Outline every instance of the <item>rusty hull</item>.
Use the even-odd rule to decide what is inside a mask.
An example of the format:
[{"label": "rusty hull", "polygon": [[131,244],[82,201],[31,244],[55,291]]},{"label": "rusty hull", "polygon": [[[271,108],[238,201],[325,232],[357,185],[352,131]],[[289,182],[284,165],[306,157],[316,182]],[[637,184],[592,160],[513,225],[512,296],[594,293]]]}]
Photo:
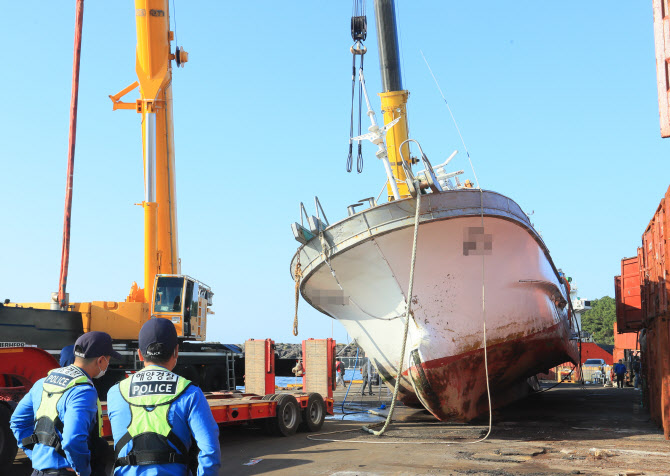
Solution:
[{"label": "rusty hull", "polygon": [[[420,401],[435,417],[442,420],[468,421],[489,412],[483,347],[463,354],[413,365],[405,374],[411,378]],[[566,361],[576,359],[577,355],[569,355],[565,350],[571,348],[576,352],[576,346],[565,343],[569,338],[562,325],[558,324],[538,333],[522,337],[513,338],[497,344],[487,346],[488,368],[492,407],[497,408],[527,395],[531,389],[528,379],[545,370]]]}]

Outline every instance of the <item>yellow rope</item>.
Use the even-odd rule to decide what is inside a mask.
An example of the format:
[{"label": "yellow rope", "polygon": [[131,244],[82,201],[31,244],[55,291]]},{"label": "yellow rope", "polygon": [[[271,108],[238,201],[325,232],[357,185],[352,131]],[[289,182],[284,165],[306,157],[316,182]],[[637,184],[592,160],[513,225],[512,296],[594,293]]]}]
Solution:
[{"label": "yellow rope", "polygon": [[297,257],[297,261],[294,275],[295,279],[295,313],[293,325],[293,335],[298,337],[298,309],[300,293],[299,291],[302,274],[301,266],[300,261],[300,252],[298,252]]}]

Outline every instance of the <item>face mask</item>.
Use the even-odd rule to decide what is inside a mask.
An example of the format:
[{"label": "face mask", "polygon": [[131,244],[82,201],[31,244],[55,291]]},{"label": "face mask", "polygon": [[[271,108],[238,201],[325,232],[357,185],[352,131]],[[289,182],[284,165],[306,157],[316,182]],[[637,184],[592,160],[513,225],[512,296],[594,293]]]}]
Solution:
[{"label": "face mask", "polygon": [[97,375],[92,378],[97,379],[98,379],[104,376],[109,365],[109,361],[108,360],[108,365],[105,370],[100,369],[100,367],[98,363],[98,367],[100,371]]}]

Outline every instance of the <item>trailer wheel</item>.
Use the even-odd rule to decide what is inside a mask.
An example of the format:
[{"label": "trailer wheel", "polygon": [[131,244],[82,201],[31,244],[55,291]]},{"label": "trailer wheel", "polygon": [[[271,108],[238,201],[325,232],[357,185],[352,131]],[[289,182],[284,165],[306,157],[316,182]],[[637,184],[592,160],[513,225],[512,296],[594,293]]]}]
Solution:
[{"label": "trailer wheel", "polygon": [[302,431],[314,432],[320,430],[325,420],[325,404],[321,395],[317,393],[309,393],[307,405],[302,411],[302,422],[299,428]]},{"label": "trailer wheel", "polygon": [[18,446],[16,441],[10,428],[10,421],[11,413],[9,408],[4,404],[0,403],[0,469],[12,464],[18,451]]},{"label": "trailer wheel", "polygon": [[300,406],[294,396],[289,394],[278,394],[273,400],[277,401],[276,411],[277,417],[270,419],[270,425],[275,435],[280,436],[290,436],[296,433],[301,419],[301,415]]}]

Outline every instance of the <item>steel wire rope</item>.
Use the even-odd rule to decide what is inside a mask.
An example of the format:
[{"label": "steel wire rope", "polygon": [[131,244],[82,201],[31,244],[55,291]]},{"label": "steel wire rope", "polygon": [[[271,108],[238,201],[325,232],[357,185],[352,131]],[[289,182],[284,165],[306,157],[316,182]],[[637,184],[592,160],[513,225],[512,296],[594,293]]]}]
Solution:
[{"label": "steel wire rope", "polygon": [[[351,34],[354,44],[350,49],[352,53],[352,83],[351,106],[350,124],[349,149],[346,166],[346,171],[351,172],[353,164],[353,145],[354,113],[356,76],[356,56],[360,55],[361,59],[359,69],[360,73],[362,74],[366,49],[363,43],[367,36],[367,21],[365,13],[365,0],[354,0],[352,5]],[[362,135],[362,85],[359,81],[358,96],[358,136]],[[363,169],[362,142],[359,139],[357,147],[357,173],[362,173]]]},{"label": "steel wire rope", "polygon": [[353,142],[354,112],[355,87],[356,81],[356,55],[355,52],[352,56],[352,83],[351,102],[350,123],[349,146],[349,151],[346,164],[346,171],[350,173],[352,169],[353,151]]},{"label": "steel wire rope", "polygon": [[[362,136],[362,98],[363,94],[362,89],[362,84],[359,80],[358,100],[359,98],[358,111],[359,109],[358,132],[358,136]],[[363,169],[362,142],[359,139],[357,150],[357,173],[362,173]],[[359,70],[359,74],[363,74],[363,68],[364,56],[362,53]]]},{"label": "steel wire rope", "polygon": [[[342,285],[337,277],[336,273],[330,262],[330,256],[329,258],[330,249],[323,235],[322,231],[319,236],[321,246],[325,264],[327,265],[340,290],[344,293],[344,289]],[[349,301],[359,310],[364,314],[369,317],[377,320],[388,321],[396,319],[402,317],[402,315],[397,315],[392,317],[386,318],[373,315],[368,312],[364,309],[349,295]]]},{"label": "steel wire rope", "polygon": [[448,102],[442,91],[440,86],[429,64],[421,49],[420,52],[438,89],[451,117],[463,145],[465,151],[474,176],[477,188],[481,188],[480,187],[478,180],[469,152],[465,143],[459,127],[452,112]]}]

